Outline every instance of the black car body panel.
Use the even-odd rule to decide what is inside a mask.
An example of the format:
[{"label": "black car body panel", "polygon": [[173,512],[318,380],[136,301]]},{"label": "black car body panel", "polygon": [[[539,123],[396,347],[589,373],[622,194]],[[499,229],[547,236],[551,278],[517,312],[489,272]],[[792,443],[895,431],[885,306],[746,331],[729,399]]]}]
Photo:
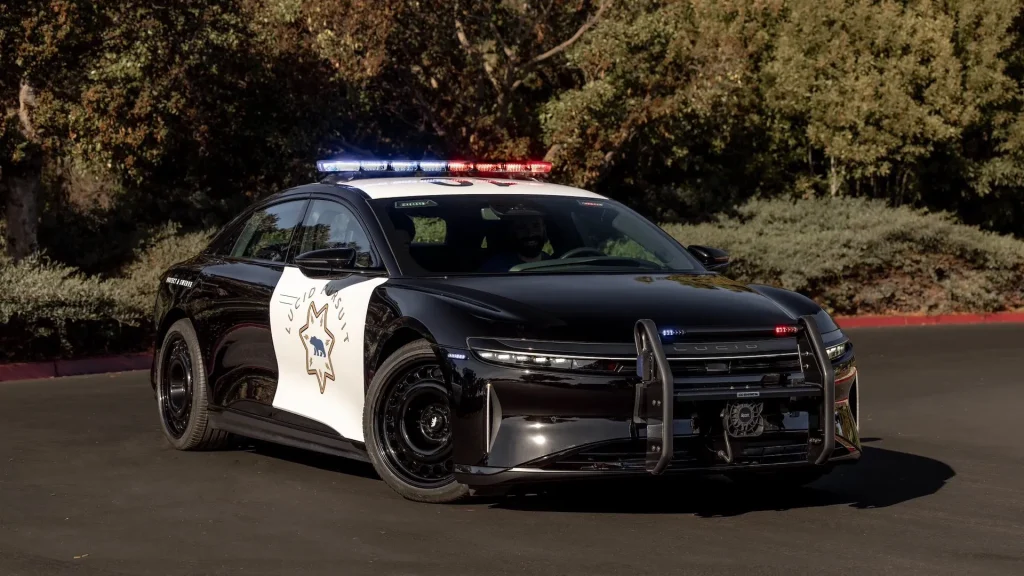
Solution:
[{"label": "black car body panel", "polygon": [[[643,377],[637,370],[638,349],[633,337],[638,319],[655,324],[673,380],[672,454],[665,473],[813,465],[814,431],[821,428],[823,389],[806,382],[794,334],[776,334],[776,327],[796,327],[802,315],[814,323],[835,374],[835,448],[827,457],[829,465],[859,458],[857,372],[852,344],[824,310],[801,294],[769,286],[742,284],[697,266],[687,273],[615,272],[451,275],[405,275],[394,251],[396,229],[355,184],[345,185],[316,184],[290,190],[256,204],[218,234],[205,252],[165,272],[154,309],[158,332],[152,379],[155,388],[161,338],[172,322],[189,318],[202,344],[215,426],[254,437],[361,459],[364,439],[354,423],[330,419],[317,402],[357,402],[386,358],[405,343],[424,338],[433,345],[443,369],[452,404],[453,457],[456,480],[473,485],[619,474],[647,474],[647,427],[636,406]],[[304,277],[290,261],[298,253],[302,227],[277,231],[282,239],[269,258],[245,258],[230,254],[248,219],[267,206],[299,201],[302,215],[318,200],[339,203],[365,231],[366,266],[319,280]],[[722,461],[722,407],[755,400],[763,413],[763,428],[756,436],[728,438],[732,461]],[[341,362],[336,351],[357,340],[362,348]],[[312,324],[325,328],[314,338],[293,333]],[[279,407],[281,396],[292,393],[312,395]],[[361,406],[341,406],[351,420]],[[305,353],[286,352],[279,348],[282,341]],[[353,287],[367,293],[350,300]]]}]

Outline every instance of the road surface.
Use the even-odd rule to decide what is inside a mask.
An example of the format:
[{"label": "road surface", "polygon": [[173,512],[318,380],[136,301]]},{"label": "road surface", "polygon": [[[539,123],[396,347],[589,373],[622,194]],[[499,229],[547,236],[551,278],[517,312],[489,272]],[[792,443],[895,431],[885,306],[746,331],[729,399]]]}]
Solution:
[{"label": "road surface", "polygon": [[862,375],[864,458],[857,467],[838,471],[806,489],[765,498],[745,494],[725,481],[695,481],[658,491],[629,486],[583,491],[579,495],[523,496],[440,506],[411,503],[392,493],[366,465],[285,448],[262,447],[214,453],[176,453],[162,438],[145,372],[0,384],[0,574],[223,574],[442,575],[817,574],[1024,575],[1024,433],[1020,414],[1024,399],[1024,325],[852,330]]}]

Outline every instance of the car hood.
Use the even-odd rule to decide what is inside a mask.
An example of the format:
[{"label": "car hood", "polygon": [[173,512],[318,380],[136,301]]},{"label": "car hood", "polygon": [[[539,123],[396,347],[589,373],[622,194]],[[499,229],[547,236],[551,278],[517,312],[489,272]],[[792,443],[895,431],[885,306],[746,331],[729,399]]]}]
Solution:
[{"label": "car hood", "polygon": [[716,274],[635,275],[627,274],[524,275],[455,277],[417,282],[419,288],[434,292],[472,307],[477,315],[488,316],[492,310],[495,319],[516,323],[518,337],[551,340],[595,342],[632,342],[635,322],[640,319],[651,319],[661,328],[713,330],[762,329],[795,322],[795,315],[768,297],[746,286]]}]

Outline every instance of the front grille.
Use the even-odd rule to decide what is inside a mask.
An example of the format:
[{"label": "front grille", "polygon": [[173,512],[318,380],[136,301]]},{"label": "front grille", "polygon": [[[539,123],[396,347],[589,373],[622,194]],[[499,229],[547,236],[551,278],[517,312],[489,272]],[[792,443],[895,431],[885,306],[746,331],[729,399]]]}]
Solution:
[{"label": "front grille", "polygon": [[800,371],[799,361],[795,355],[762,358],[740,359],[670,361],[674,377],[679,378],[720,374],[727,375],[759,375],[769,373],[779,374]]},{"label": "front grille", "polygon": [[[728,387],[737,385],[784,386],[799,378],[801,371],[797,354],[781,353],[776,355],[762,355],[747,358],[729,357],[698,359],[689,358],[685,359],[669,358],[669,362],[676,385],[697,388],[705,388]],[[636,362],[623,362],[620,372],[636,372]]]}]

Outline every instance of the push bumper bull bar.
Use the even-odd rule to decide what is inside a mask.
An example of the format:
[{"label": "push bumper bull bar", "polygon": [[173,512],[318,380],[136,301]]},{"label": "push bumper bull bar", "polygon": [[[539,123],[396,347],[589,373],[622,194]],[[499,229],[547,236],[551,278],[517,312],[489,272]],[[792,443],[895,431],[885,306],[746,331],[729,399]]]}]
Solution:
[{"label": "push bumper bull bar", "polygon": [[[634,415],[637,421],[646,424],[646,470],[655,475],[663,473],[671,464],[674,452],[673,443],[674,404],[676,400],[700,401],[743,398],[755,394],[748,391],[718,391],[677,389],[671,369],[663,348],[657,327],[653,321],[643,318],[635,323],[634,334],[637,351],[637,371],[641,381],[637,386]],[[797,319],[798,330],[796,335],[800,368],[804,376],[803,385],[774,390],[763,390],[756,393],[758,399],[776,396],[796,396],[813,395],[821,397],[820,430],[809,432],[808,460],[816,465],[826,464],[835,447],[835,391],[834,372],[819,330],[812,316],[802,316]]]}]

